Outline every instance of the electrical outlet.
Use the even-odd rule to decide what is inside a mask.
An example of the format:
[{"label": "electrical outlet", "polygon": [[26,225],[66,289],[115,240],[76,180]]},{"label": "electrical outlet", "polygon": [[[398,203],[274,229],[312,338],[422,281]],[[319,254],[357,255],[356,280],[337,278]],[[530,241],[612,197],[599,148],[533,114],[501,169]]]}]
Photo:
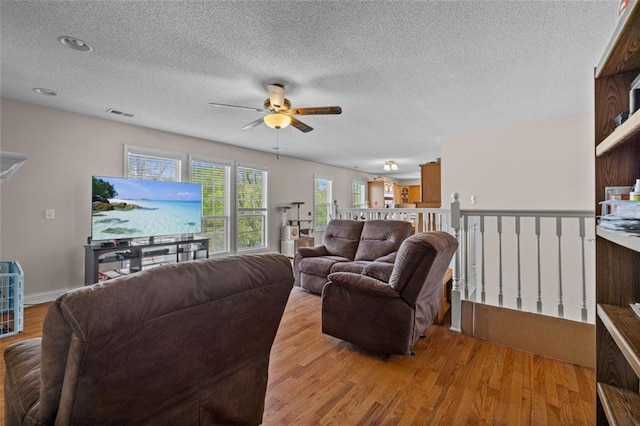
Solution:
[{"label": "electrical outlet", "polygon": [[54,220],[55,218],[55,210],[53,209],[45,209],[45,219],[48,220]]}]

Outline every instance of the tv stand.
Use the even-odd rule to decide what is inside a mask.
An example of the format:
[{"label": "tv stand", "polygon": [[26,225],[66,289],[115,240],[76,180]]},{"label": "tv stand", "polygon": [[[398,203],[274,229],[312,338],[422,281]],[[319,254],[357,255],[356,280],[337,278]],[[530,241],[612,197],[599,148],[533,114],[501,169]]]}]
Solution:
[{"label": "tv stand", "polygon": [[134,273],[144,269],[166,263],[178,262],[188,260],[203,259],[209,257],[209,238],[172,238],[168,239],[156,238],[151,238],[147,240],[133,241],[128,245],[124,246],[114,245],[106,248],[99,245],[85,245],[85,285],[90,285],[94,283],[130,273]]}]

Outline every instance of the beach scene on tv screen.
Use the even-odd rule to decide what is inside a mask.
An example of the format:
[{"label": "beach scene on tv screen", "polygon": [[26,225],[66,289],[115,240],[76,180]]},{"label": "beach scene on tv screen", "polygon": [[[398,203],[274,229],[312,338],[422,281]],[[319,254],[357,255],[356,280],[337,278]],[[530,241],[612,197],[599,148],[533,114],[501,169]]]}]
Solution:
[{"label": "beach scene on tv screen", "polygon": [[94,176],[92,180],[92,240],[107,240],[196,233],[201,233],[201,185],[187,182],[173,182]]}]

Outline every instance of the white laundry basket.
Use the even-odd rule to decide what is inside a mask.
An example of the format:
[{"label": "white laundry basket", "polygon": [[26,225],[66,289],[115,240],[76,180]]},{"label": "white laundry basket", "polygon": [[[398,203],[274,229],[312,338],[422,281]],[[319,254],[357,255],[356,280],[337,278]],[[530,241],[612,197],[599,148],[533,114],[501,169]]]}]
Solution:
[{"label": "white laundry basket", "polygon": [[14,335],[23,331],[23,310],[24,304],[23,300],[24,290],[24,275],[21,267],[17,262],[9,261],[0,261],[0,338]]}]

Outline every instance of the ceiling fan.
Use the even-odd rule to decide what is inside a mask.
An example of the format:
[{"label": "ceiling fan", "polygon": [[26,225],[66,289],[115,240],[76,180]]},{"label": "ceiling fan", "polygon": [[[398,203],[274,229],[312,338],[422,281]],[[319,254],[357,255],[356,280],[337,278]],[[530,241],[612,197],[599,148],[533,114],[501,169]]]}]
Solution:
[{"label": "ceiling fan", "polygon": [[210,106],[233,108],[248,109],[265,114],[264,117],[258,119],[246,125],[242,129],[244,130],[253,128],[263,123],[272,128],[278,129],[286,127],[290,125],[305,133],[312,131],[313,128],[294,117],[294,115],[318,115],[341,114],[342,110],[340,106],[292,108],[289,100],[285,98],[285,90],[283,84],[267,84],[268,98],[265,99],[262,109],[250,107],[217,103],[209,103]]}]

